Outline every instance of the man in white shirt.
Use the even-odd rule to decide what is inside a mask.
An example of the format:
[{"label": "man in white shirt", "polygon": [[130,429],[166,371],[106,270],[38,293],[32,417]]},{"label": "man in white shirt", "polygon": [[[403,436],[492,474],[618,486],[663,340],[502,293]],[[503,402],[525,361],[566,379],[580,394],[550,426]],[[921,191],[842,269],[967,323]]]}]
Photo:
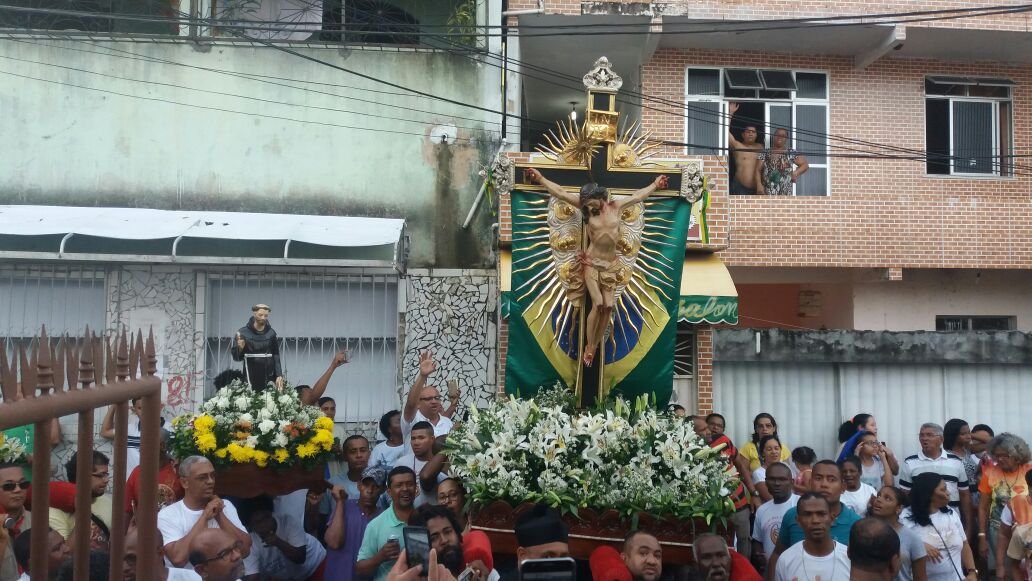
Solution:
[{"label": "man in white shirt", "polygon": [[245,570],[249,572],[254,571],[281,581],[303,581],[311,577],[321,578],[321,570],[317,576],[316,571],[323,567],[327,551],[320,542],[312,536],[304,532],[301,522],[294,515],[273,514],[271,498],[267,502],[257,501],[252,510],[249,520],[253,548],[245,560]]},{"label": "man in white shirt", "polygon": [[401,417],[401,426],[403,435],[408,439],[413,427],[420,422],[429,422],[434,430],[434,437],[446,435],[451,431],[453,424],[450,418],[442,414],[442,396],[436,387],[426,386],[427,379],[436,369],[436,364],[428,351],[420,354],[419,374],[407,397]]},{"label": "man in white shirt", "polygon": [[209,528],[201,531],[191,539],[189,547],[189,555],[190,563],[195,571],[206,581],[238,581],[244,573],[244,566],[241,541],[232,534],[220,528]]},{"label": "man in white shirt", "polygon": [[214,493],[215,471],[210,461],[200,456],[189,456],[179,464],[179,474],[185,493],[184,499],[162,509],[158,514],[158,527],[163,537],[166,562],[170,567],[191,568],[190,547],[195,538],[207,529],[221,529],[239,542],[241,557],[247,557],[251,548],[251,539],[240,520],[236,510],[232,503],[219,498]]},{"label": "man in white shirt", "polygon": [[971,494],[966,470],[962,461],[959,457],[943,448],[943,428],[936,423],[926,423],[921,426],[919,433],[919,441],[921,449],[918,453],[905,458],[900,469],[899,486],[908,492],[911,488],[914,476],[927,472],[933,472],[942,476],[950,496],[949,506],[959,510],[965,527],[971,528],[973,521]]},{"label": "man in white shirt", "polygon": [[830,505],[827,499],[815,492],[808,492],[800,497],[796,507],[796,518],[804,534],[803,542],[797,543],[782,552],[776,563],[774,581],[849,581],[851,568],[846,546],[834,540],[830,533],[831,520]]},{"label": "man in white shirt", "polygon": [[420,478],[420,474],[423,468],[434,456],[433,452],[434,440],[434,427],[428,422],[419,422],[412,428],[410,442],[412,451],[400,457],[396,462],[395,467],[403,466],[412,469],[417,476],[417,481],[419,485],[419,493],[415,500],[414,506],[417,508],[428,503],[437,505],[437,484],[448,476],[438,472],[438,476],[427,481]]},{"label": "man in white shirt", "polygon": [[799,498],[793,491],[793,482],[791,470],[786,464],[778,462],[768,467],[766,471],[766,485],[773,498],[760,506],[756,511],[752,534],[752,563],[761,571],[766,567],[768,558],[773,552],[776,545],[781,524],[784,514],[791,508],[796,506]]}]

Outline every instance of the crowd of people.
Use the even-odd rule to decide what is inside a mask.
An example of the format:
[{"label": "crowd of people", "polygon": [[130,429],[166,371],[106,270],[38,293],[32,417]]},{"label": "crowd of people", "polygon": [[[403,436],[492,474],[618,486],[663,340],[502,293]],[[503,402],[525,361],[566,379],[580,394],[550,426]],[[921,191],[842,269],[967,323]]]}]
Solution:
[{"label": "crowd of people", "polygon": [[[455,392],[446,410],[442,393],[429,382],[437,366],[428,352],[420,357],[418,377],[400,408],[382,415],[375,443],[363,435],[338,432],[338,459],[326,465],[326,490],[302,490],[281,497],[223,498],[215,494],[216,468],[204,457],[171,458],[167,452],[169,433],[163,433],[159,476],[158,547],[139,547],[133,517],[138,507],[139,467],[129,470],[124,506],[113,507],[109,493],[110,461],[102,452],[92,452],[92,473],[77,475],[75,455],[65,466],[67,483],[52,482],[48,537],[51,579],[71,579],[70,538],[75,521],[74,483],[80,478],[91,478],[91,579],[106,579],[110,568],[120,568],[126,581],[137,580],[135,565],[141,550],[156,550],[164,566],[147,579],[232,581],[239,579],[312,580],[402,580],[428,578],[436,581],[517,579],[519,564],[529,559],[569,557],[569,531],[557,511],[541,504],[521,516],[515,528],[516,555],[495,554],[488,535],[471,527],[463,482],[449,475],[443,443],[454,424]],[[619,548],[602,546],[580,567],[595,580],[842,581],[849,578],[912,581],[1026,580],[1026,561],[1032,553],[1032,458],[1027,443],[1018,436],[958,420],[921,425],[913,454],[900,458],[880,440],[875,417],[861,413],[841,427],[839,457],[820,460],[809,446],[790,448],[780,435],[775,417],[764,412],[754,417],[752,438],[738,447],[725,432],[727,421],[722,415],[686,416],[677,405],[669,411],[693,423],[694,431],[721,454],[741,478],[731,497],[735,510],[727,520],[727,536],[700,533],[693,542],[693,566],[664,566],[663,544],[645,529],[632,532]],[[29,485],[23,465],[0,464],[0,508],[6,515],[0,531],[0,581],[30,579],[31,518],[24,502]],[[299,386],[297,396],[334,417],[337,403],[324,392],[334,371],[348,360],[339,353],[313,387]],[[123,509],[130,524],[123,563],[109,563],[111,514]],[[411,526],[425,527],[431,551],[427,562],[409,567],[404,530]],[[110,418],[105,418],[103,436],[113,435]]]}]

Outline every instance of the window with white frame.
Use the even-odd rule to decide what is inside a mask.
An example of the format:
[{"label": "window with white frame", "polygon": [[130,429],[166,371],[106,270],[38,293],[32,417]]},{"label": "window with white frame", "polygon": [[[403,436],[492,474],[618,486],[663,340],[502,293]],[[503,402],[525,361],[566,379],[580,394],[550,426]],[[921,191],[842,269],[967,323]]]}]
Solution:
[{"label": "window with white frame", "polygon": [[695,413],[697,398],[696,353],[696,340],[695,325],[680,321],[677,325],[677,332],[674,359],[674,380],[673,401],[681,404],[691,413]]},{"label": "window with white frame", "polygon": [[[790,131],[789,147],[806,156],[810,169],[800,177],[794,187],[794,195],[825,196],[830,194],[830,170],[828,156],[829,105],[828,73],[818,71],[691,67],[686,70],[686,105],[685,138],[687,153],[693,155],[720,155],[727,151],[729,130],[741,141],[741,131],[747,126],[755,126],[760,134],[757,141],[769,148],[774,129],[784,127]],[[738,103],[738,110],[732,120],[728,108],[728,102]],[[733,177],[736,168],[733,156],[729,156],[729,177]]]},{"label": "window with white frame", "polygon": [[336,352],[347,350],[351,361],[335,371],[325,395],[337,400],[337,422],[370,421],[399,405],[397,385],[398,276],[390,274],[366,275],[339,273],[241,271],[208,274],[205,321],[206,335],[206,388],[211,391],[211,380],[226,368],[241,369],[243,364],[232,360],[230,350],[235,333],[247,322],[254,304],[263,303],[273,308],[268,319],[278,335],[282,369],[287,380],[295,385],[312,385],[327,369]]},{"label": "window with white frame", "polygon": [[1009,79],[939,76],[928,76],[925,80],[926,108],[926,172],[933,175],[1008,176],[1012,173],[1013,138],[1012,133],[1012,89],[1015,83]]},{"label": "window with white frame", "polygon": [[48,264],[5,267],[0,268],[0,346],[6,349],[9,357],[16,356],[19,345],[25,347],[28,353],[33,338],[39,335],[42,326],[46,325],[47,333],[52,339],[65,335],[74,338],[82,338],[87,325],[92,332],[101,335],[106,327],[107,294],[104,268],[85,265],[64,265]]}]

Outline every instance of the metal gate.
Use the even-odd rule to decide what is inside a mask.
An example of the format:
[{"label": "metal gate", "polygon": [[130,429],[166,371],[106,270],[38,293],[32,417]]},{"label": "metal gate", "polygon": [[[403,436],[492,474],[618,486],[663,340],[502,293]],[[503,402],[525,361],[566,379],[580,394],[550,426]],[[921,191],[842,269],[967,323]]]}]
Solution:
[{"label": "metal gate", "polygon": [[351,362],[336,371],[325,394],[337,400],[337,422],[375,421],[382,413],[399,406],[397,341],[398,331],[398,275],[393,273],[361,274],[328,271],[280,272],[262,270],[242,271],[207,273],[205,326],[206,344],[206,386],[219,373],[228,368],[240,369],[241,364],[231,359],[230,347],[237,330],[247,322],[252,304],[263,303],[271,306],[270,322],[279,337],[283,371],[290,383],[312,385],[326,370],[335,353],[344,349],[350,353]]},{"label": "metal gate", "polygon": [[901,459],[918,451],[917,435],[921,424],[929,421],[941,424],[954,417],[965,419],[971,426],[982,422],[989,425],[997,432],[1010,431],[1032,441],[1032,428],[1024,411],[1023,401],[1032,391],[1032,366],[1023,365],[865,364],[844,363],[825,364],[748,362],[714,362],[714,409],[727,417],[727,431],[737,445],[747,442],[752,432],[752,419],[759,412],[769,412],[776,418],[783,442],[792,447],[804,445],[814,448],[819,458],[832,458],[838,449],[837,428],[842,422],[858,413],[874,413],[879,427],[879,438],[887,443]]}]

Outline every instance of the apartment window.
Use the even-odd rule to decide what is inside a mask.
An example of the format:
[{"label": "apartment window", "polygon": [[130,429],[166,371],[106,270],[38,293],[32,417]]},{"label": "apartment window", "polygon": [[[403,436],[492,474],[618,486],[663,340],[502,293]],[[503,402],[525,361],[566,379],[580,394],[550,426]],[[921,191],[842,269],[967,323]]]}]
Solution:
[{"label": "apartment window", "polygon": [[[806,156],[811,168],[794,185],[794,195],[827,196],[830,190],[830,173],[827,135],[829,127],[828,74],[821,72],[789,70],[689,67],[686,72],[686,121],[685,130],[686,152],[691,155],[720,155],[727,151],[729,129],[739,140],[745,126],[752,125],[758,128],[758,142],[768,147],[775,128],[786,127],[790,133],[789,147]],[[732,120],[728,113],[728,102],[738,103],[738,109]],[[736,172],[734,157],[729,155],[729,180]]]},{"label": "apartment window", "polygon": [[936,331],[1003,331],[1016,329],[1016,316],[979,316],[950,315],[936,317]]},{"label": "apartment window", "polygon": [[941,175],[1012,176],[1013,139],[1012,134],[1012,89],[1015,83],[1009,79],[936,76],[930,76],[925,79],[926,107],[926,145],[927,153],[926,170],[928,174]]}]

